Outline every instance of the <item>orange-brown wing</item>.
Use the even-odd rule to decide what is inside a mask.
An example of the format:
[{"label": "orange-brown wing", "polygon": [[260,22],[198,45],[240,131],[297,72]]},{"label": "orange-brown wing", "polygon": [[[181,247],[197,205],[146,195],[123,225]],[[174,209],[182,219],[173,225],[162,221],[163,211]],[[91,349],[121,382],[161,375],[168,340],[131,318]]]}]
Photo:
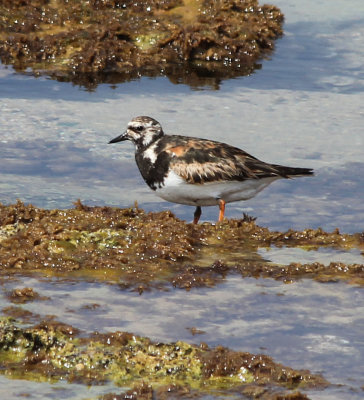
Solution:
[{"label": "orange-brown wing", "polygon": [[274,166],[263,162],[250,155],[244,151],[229,145],[208,140],[174,136],[175,140],[169,140],[164,149],[170,155],[170,166],[175,173],[190,183],[199,183],[226,180],[236,180],[257,179],[270,176],[282,176]]}]

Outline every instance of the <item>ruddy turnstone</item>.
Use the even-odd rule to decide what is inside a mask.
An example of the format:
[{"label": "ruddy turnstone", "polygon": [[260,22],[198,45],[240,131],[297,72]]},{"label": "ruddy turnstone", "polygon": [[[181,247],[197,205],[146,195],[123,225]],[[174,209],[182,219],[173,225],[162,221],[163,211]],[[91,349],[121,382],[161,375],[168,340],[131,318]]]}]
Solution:
[{"label": "ruddy turnstone", "polygon": [[219,221],[223,221],[226,203],[250,199],[272,182],[278,179],[296,176],[313,175],[313,170],[308,168],[298,168],[266,163],[252,156],[240,149],[227,144],[205,139],[176,135],[165,135],[159,122],[148,116],[138,116],[130,121],[125,132],[108,142],[113,143],[128,140],[134,143],[136,149],[135,158],[141,174],[148,186],[160,197],[168,201],[186,205],[196,206],[193,223],[197,223],[201,215],[201,206],[219,205]]}]

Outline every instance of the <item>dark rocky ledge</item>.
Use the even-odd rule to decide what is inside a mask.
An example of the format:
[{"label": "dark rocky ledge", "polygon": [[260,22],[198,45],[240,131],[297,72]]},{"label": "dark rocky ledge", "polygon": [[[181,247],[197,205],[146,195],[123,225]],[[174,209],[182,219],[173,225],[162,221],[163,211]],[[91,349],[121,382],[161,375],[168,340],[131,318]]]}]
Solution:
[{"label": "dark rocky ledge", "polygon": [[257,0],[140,0],[136,1],[126,0],[0,0],[0,58],[2,63],[13,65],[17,71],[31,70],[35,74],[46,74],[58,80],[69,81],[91,88],[102,82],[117,83],[134,79],[143,76],[166,76],[174,83],[185,83],[195,87],[206,85],[217,88],[221,79],[245,75],[260,67],[257,62],[270,54],[274,47],[274,40],[282,34],[283,15],[277,7],[270,5],[258,5]]},{"label": "dark rocky ledge", "polygon": [[335,262],[325,265],[317,262],[304,264],[295,262],[288,265],[273,263],[260,256],[258,248],[281,247],[296,247],[309,251],[325,248],[340,249],[344,252],[354,248],[364,252],[364,233],[345,234],[338,231],[326,232],[320,229],[308,229],[300,231],[275,232],[256,224],[254,219],[246,216],[239,220],[228,220],[215,224],[205,223],[197,225],[186,223],[176,218],[171,212],[147,213],[138,208],[121,209],[108,207],[88,207],[77,201],[76,208],[67,210],[47,210],[19,203],[7,206],[0,204],[0,274],[41,272],[47,275],[64,275],[85,278],[105,280],[118,283],[121,288],[139,291],[169,287],[184,288],[214,286],[225,279],[229,274],[238,274],[244,277],[272,278],[289,282],[304,278],[315,279],[321,282],[342,280],[352,284],[364,285],[364,264],[358,256],[358,264]]}]

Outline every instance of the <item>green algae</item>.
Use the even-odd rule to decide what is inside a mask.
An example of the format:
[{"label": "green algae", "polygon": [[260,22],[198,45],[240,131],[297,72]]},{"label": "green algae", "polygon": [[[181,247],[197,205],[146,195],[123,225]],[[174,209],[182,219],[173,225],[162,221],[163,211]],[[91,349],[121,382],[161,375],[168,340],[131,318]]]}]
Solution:
[{"label": "green algae", "polygon": [[105,280],[118,283],[122,287],[142,292],[151,288],[161,288],[167,285],[187,289],[194,287],[213,286],[225,279],[228,274],[239,274],[243,277],[268,277],[288,282],[303,278],[315,279],[322,282],[326,281],[343,280],[353,284],[364,285],[364,263],[351,264],[332,262],[328,265],[317,263],[291,263],[287,265],[276,264],[263,259],[258,252],[259,248],[280,247],[297,247],[304,249],[332,248],[346,251],[355,248],[362,252],[364,247],[364,235],[360,233],[350,235],[341,233],[337,230],[325,233],[322,229],[308,229],[301,231],[273,232],[266,228],[258,226],[253,219],[246,217],[240,220],[229,220],[216,224],[205,223],[200,225],[188,224],[175,218],[171,212],[147,213],[138,208],[121,209],[106,207],[89,207],[78,202],[73,210],[45,210],[18,202],[14,205],[0,205],[0,229],[3,234],[0,241],[0,273],[32,272],[39,271],[49,276],[67,274],[76,277]]},{"label": "green algae", "polygon": [[21,327],[14,319],[1,317],[0,322],[0,370],[5,376],[45,381],[56,381],[60,379],[66,379],[70,382],[93,384],[112,382],[117,385],[124,386],[141,382],[158,386],[175,384],[201,391],[216,389],[222,390],[236,388],[253,383],[264,385],[282,386],[288,389],[305,388],[322,388],[329,384],[321,376],[312,374],[308,371],[296,370],[274,363],[270,357],[243,352],[236,352],[223,347],[210,348],[204,344],[198,346],[179,341],[172,343],[154,342],[147,338],[124,332],[117,332],[105,334],[95,333],[89,336],[82,336],[71,326],[53,321],[46,321],[32,327]]},{"label": "green algae", "polygon": [[49,242],[48,250],[52,253],[72,252],[77,248],[88,248],[91,244],[100,249],[104,249],[118,247],[126,247],[128,242],[126,233],[109,229],[99,229],[98,231],[92,232],[72,230],[63,230],[61,235],[59,235],[56,239]]},{"label": "green algae", "polygon": [[18,72],[31,68],[35,74],[44,73],[58,80],[67,80],[92,88],[100,82],[114,83],[137,78],[141,76],[168,76],[172,82],[183,82],[193,85],[210,85],[215,87],[221,79],[249,74],[258,66],[256,62],[270,54],[274,48],[274,41],[282,35],[283,14],[277,7],[270,5],[259,5],[257,0],[226,0],[222,1],[206,0],[143,0],[136,2],[126,0],[122,2],[101,0],[83,1],[45,0],[25,1],[2,0],[0,4],[0,58],[3,63],[13,65]]}]

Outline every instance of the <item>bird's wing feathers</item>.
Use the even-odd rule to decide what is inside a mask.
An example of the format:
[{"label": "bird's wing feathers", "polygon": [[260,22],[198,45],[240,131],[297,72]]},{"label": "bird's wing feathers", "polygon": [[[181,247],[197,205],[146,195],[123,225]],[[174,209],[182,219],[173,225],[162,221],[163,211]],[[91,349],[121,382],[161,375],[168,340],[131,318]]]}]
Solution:
[{"label": "bird's wing feathers", "polygon": [[173,141],[170,136],[163,150],[171,157],[171,167],[174,172],[185,180],[190,183],[197,183],[226,180],[234,180],[257,179],[265,177],[278,176],[282,176],[274,166],[263,162],[250,155],[244,151],[229,145],[207,140],[175,136]]}]

